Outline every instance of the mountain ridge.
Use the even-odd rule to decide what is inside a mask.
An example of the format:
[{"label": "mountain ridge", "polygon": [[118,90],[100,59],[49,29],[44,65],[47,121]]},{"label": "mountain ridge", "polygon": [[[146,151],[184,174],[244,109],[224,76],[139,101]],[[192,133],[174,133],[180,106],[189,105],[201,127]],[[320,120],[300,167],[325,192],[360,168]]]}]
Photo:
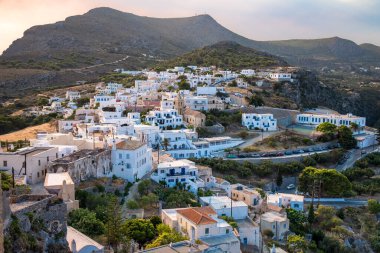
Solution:
[{"label": "mountain ridge", "polygon": [[235,41],[243,46],[283,57],[291,64],[303,66],[318,66],[326,64],[347,63],[380,63],[380,46],[364,44],[359,45],[349,40],[336,37],[317,39],[301,39],[270,41],[258,41],[246,38],[224,27],[211,16],[207,14],[181,18],[160,18],[140,16],[106,7],[102,7],[93,9],[82,15],[68,17],[64,20],[51,24],[35,26],[25,31],[23,37],[14,41],[3,53],[0,57],[1,61],[16,60],[20,61],[37,60],[63,60],[69,53],[79,56],[92,54],[95,63],[113,60],[125,54],[138,55],[147,54],[162,59],[167,59],[184,54],[192,50],[223,41]]}]

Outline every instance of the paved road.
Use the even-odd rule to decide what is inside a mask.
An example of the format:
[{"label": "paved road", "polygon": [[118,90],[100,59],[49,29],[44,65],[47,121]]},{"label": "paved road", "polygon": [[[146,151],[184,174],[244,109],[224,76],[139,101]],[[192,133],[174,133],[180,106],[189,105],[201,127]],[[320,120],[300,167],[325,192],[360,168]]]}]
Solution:
[{"label": "paved road", "polygon": [[284,156],[276,157],[269,157],[249,158],[225,158],[223,159],[230,160],[234,160],[240,162],[248,161],[252,163],[259,163],[263,161],[271,161],[275,163],[284,163],[294,161],[300,161],[306,157],[318,153],[325,153],[333,151],[331,150],[326,150],[322,151],[316,151],[307,153],[299,154],[288,155]]},{"label": "paved road", "polygon": [[[342,164],[336,166],[336,169],[339,171],[343,171],[353,166],[355,162],[367,154],[370,153],[379,151],[379,145],[377,145],[374,147],[372,146],[361,149],[354,149],[349,151],[349,158]],[[362,150],[366,152],[366,154],[362,154]]]},{"label": "paved road", "polygon": [[[328,206],[332,206],[336,208],[350,207],[354,207],[365,206],[368,204],[366,200],[356,199],[347,199],[341,198],[343,199],[332,199],[324,198],[320,200],[319,204],[321,205]],[[311,203],[311,199],[307,198],[306,197],[304,203],[307,204]],[[318,199],[314,199],[314,202],[315,206],[318,202]]]},{"label": "paved road", "polygon": [[281,131],[268,132],[264,132],[262,133],[258,131],[256,132],[260,135],[253,138],[249,139],[243,143],[238,146],[239,147],[242,149],[246,147],[248,147],[258,142],[275,134],[277,134],[281,132]]}]

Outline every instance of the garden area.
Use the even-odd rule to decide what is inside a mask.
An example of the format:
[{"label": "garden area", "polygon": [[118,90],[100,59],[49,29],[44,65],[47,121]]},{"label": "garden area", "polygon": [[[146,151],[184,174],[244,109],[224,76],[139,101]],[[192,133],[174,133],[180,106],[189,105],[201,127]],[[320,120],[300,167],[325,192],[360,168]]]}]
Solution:
[{"label": "garden area", "polygon": [[292,149],[296,149],[301,147],[314,145],[320,142],[313,140],[307,136],[296,133],[289,131],[284,131],[266,138],[250,146],[243,149],[242,151],[249,152],[272,151],[279,150]]}]

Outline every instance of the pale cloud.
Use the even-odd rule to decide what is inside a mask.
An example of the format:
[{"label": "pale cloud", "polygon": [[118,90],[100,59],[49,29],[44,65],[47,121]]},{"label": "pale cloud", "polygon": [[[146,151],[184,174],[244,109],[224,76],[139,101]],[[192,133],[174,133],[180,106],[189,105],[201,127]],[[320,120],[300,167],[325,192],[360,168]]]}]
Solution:
[{"label": "pale cloud", "polygon": [[0,52],[8,47],[13,40],[22,37],[23,32],[32,26],[56,22],[64,19],[69,16],[82,14],[93,8],[105,6],[140,15],[158,17],[174,17],[191,16],[205,13],[209,14],[225,27],[237,33],[255,40],[273,40],[299,38],[316,38],[338,36],[353,40],[358,43],[369,42],[380,45],[380,15],[378,11],[380,7],[380,1],[376,0],[263,0],[189,0],[185,1],[171,0],[32,0],[0,0]]}]

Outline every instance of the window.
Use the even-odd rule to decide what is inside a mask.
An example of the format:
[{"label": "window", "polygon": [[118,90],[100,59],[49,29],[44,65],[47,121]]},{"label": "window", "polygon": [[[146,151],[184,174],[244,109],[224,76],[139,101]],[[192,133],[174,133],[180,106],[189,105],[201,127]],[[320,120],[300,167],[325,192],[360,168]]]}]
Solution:
[{"label": "window", "polygon": [[49,156],[47,156],[47,162],[49,162]]},{"label": "window", "polygon": [[38,171],[37,173],[37,177],[41,176],[40,175]]},{"label": "window", "polygon": [[229,232],[229,229],[226,229],[226,234],[229,234],[230,230]]},{"label": "window", "polygon": [[7,166],[7,161],[3,161],[3,167],[7,167],[8,165]]},{"label": "window", "polygon": [[41,166],[41,162],[42,161],[38,160],[38,165]]},{"label": "window", "polygon": [[283,227],[286,228],[286,224],[284,224]]},{"label": "window", "polygon": [[205,234],[208,235],[209,233],[209,228],[205,228]]}]

